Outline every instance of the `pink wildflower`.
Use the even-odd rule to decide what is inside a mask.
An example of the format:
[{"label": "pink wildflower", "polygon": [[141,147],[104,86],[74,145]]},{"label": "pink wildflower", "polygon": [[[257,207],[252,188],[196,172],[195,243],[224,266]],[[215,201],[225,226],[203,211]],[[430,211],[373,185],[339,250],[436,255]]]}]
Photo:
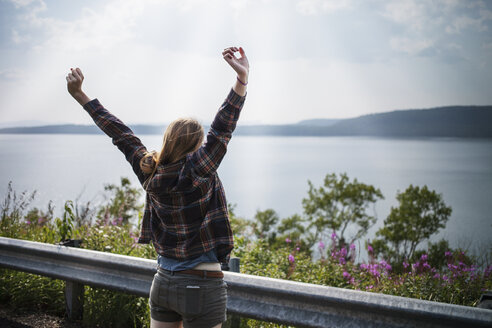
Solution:
[{"label": "pink wildflower", "polygon": [[458,269],[458,266],[452,264],[448,264],[448,268],[451,270],[455,270]]},{"label": "pink wildflower", "polygon": [[355,250],[356,247],[355,244],[351,243],[353,244],[350,244],[350,250]]},{"label": "pink wildflower", "polygon": [[322,242],[324,241],[320,241],[318,245],[318,247],[320,250],[324,250],[325,246],[326,245]]},{"label": "pink wildflower", "polygon": [[291,239],[287,238],[285,240],[286,243],[291,243]]},{"label": "pink wildflower", "polygon": [[373,266],[372,268],[370,268],[369,272],[375,277],[380,277],[380,273],[377,269],[377,265]]},{"label": "pink wildflower", "polygon": [[347,251],[345,247],[343,247],[340,251],[340,255],[341,257],[345,257],[347,255]]},{"label": "pink wildflower", "polygon": [[484,277],[487,277],[485,278],[489,277],[489,276],[492,272],[492,265],[489,265],[489,266],[485,268],[484,273]]},{"label": "pink wildflower", "polygon": [[367,249],[369,253],[373,253],[373,247],[372,246],[368,244],[367,247]]},{"label": "pink wildflower", "polygon": [[294,263],[295,261],[295,257],[291,254],[290,253],[288,259],[290,263]]},{"label": "pink wildflower", "polygon": [[390,271],[392,269],[391,265],[386,262],[385,260],[381,260],[380,263],[380,264],[385,270]]}]

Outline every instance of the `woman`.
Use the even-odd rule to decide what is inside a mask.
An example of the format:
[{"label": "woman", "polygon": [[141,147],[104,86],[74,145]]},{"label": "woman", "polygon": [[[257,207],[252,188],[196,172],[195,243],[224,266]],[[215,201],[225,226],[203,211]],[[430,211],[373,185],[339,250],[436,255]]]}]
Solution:
[{"label": "woman", "polygon": [[[100,129],[112,138],[113,142],[124,154],[147,193],[139,243],[152,242],[158,254],[158,269],[153,281],[149,298],[152,328],[197,327],[221,327],[226,317],[226,289],[220,263],[227,263],[233,246],[233,237],[228,218],[227,205],[222,185],[216,171],[226,152],[226,148],[233,132],[245,99],[249,73],[249,64],[243,48],[229,47],[222,52],[223,57],[238,75],[231,91],[217,113],[204,144],[203,127],[194,119],[179,119],[171,123],[165,130],[161,152],[149,152],[131,130],[101,105],[97,99],[91,100],[82,90],[83,74],[79,68],[72,69],[66,78],[68,91],[87,111]],[[239,59],[234,55],[239,51]]]}]

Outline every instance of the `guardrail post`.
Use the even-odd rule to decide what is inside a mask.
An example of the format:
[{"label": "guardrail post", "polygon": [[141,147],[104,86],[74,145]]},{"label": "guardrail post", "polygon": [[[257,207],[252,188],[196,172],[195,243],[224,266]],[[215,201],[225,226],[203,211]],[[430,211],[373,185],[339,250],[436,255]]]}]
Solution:
[{"label": "guardrail post", "polygon": [[[236,257],[230,259],[229,264],[230,271],[239,273],[240,271],[240,259]],[[230,318],[230,324],[229,328],[238,328],[240,327],[240,323],[241,321],[240,316],[236,315],[231,315]]]},{"label": "guardrail post", "polygon": [[[83,316],[84,290],[84,285],[73,281],[65,280],[65,295],[66,313],[68,318],[72,320],[81,320]],[[70,247],[80,248],[81,240],[74,240],[70,239],[59,243],[59,245]]]},{"label": "guardrail post", "polygon": [[66,311],[69,319],[74,320],[81,320],[83,314],[84,292],[84,285],[76,282],[70,281],[66,281],[65,290]]},{"label": "guardrail post", "polygon": [[230,270],[228,271],[240,273],[240,259],[236,257],[233,258],[230,258],[229,264]]}]

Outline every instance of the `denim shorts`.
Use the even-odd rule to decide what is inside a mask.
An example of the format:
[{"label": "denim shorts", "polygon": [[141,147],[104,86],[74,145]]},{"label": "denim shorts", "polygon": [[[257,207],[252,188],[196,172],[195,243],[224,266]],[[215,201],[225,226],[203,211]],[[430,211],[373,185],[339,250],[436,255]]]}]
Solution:
[{"label": "denim shorts", "polygon": [[157,272],[154,277],[150,292],[149,302],[150,306],[151,318],[157,321],[170,322],[183,321],[184,328],[209,328],[226,321],[227,286],[222,278],[202,278],[198,276],[186,274],[182,274],[178,272],[171,273],[158,268]]}]

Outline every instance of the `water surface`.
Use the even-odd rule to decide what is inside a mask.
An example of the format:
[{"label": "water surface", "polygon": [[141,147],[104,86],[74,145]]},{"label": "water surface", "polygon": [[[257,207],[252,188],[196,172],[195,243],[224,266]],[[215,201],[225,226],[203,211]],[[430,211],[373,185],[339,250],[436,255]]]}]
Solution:
[{"label": "water surface", "polygon": [[[236,211],[238,215],[251,219],[257,209],[273,208],[283,217],[302,212],[302,200],[307,194],[309,179],[318,187],[327,173],[338,173],[345,172],[351,177],[380,188],[385,198],[377,203],[375,210],[379,219],[377,223],[366,236],[370,239],[389,213],[391,206],[398,205],[395,198],[397,191],[403,191],[411,184],[421,186],[425,185],[442,194],[445,202],[452,207],[453,212],[446,229],[433,239],[444,237],[455,247],[490,243],[492,232],[492,218],[489,210],[492,199],[492,141],[484,140],[438,139],[402,139],[355,137],[266,137],[234,136],[219,171],[229,202],[237,204]],[[121,176],[129,177],[134,184],[138,182],[124,156],[112,144],[109,138],[101,135],[0,135],[0,197],[4,197],[8,181],[12,181],[15,191],[38,190],[34,205],[44,208],[51,199],[58,209],[62,208],[64,200],[79,198],[80,202],[90,200],[96,203],[103,200],[103,185],[107,183],[118,183]],[[162,136],[145,136],[141,139],[149,149],[159,149]]]}]

